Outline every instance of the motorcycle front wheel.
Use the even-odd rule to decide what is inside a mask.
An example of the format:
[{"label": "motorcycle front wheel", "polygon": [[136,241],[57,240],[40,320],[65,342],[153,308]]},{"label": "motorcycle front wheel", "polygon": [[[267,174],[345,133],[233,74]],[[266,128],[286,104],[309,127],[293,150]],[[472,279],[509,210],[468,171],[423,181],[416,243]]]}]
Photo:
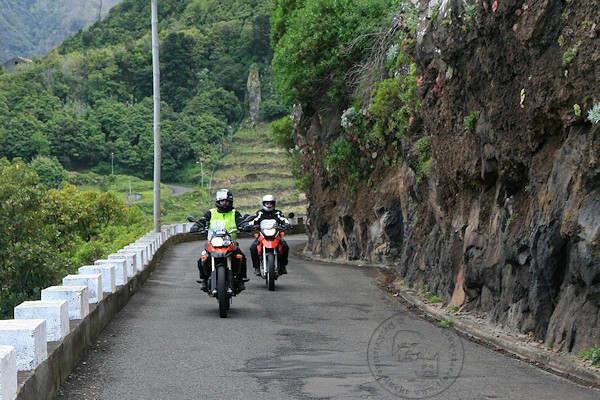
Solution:
[{"label": "motorcycle front wheel", "polygon": [[269,291],[273,291],[275,286],[275,254],[271,253],[267,254],[266,258],[267,264],[267,269],[266,280],[268,288]]},{"label": "motorcycle front wheel", "polygon": [[219,312],[221,318],[227,318],[227,311],[229,307],[229,299],[227,291],[227,268],[224,266],[217,266],[217,295],[219,306]]}]

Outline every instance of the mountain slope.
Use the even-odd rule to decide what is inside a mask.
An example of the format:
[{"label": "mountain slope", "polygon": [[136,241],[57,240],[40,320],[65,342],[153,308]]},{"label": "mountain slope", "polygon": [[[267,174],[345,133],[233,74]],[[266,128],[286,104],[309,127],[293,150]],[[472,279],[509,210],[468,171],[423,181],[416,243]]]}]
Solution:
[{"label": "mountain slope", "polygon": [[31,0],[27,1],[15,0],[0,0],[0,62],[4,62],[15,56],[33,57],[43,55],[60,44],[65,38],[78,31],[85,28],[107,14],[110,9],[123,0]]},{"label": "mountain slope", "polygon": [[219,161],[209,180],[211,194],[220,188],[226,188],[231,190],[234,196],[235,207],[242,213],[253,213],[261,207],[262,196],[269,194],[275,195],[277,199],[277,207],[285,213],[293,212],[297,215],[306,215],[307,202],[305,194],[300,192],[295,185],[286,151],[272,143],[269,139],[270,130],[268,124],[257,124],[259,125],[242,127],[225,144],[226,155]]}]

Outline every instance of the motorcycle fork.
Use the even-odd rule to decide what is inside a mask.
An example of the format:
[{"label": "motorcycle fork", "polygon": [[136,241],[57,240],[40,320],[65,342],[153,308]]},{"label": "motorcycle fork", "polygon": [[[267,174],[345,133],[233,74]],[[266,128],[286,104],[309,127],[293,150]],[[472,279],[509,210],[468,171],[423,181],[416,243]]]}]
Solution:
[{"label": "motorcycle fork", "polygon": [[[261,271],[261,275],[263,278],[266,277],[266,259],[268,252],[267,252],[265,247],[263,246],[262,250],[261,259],[261,266],[260,264]],[[277,275],[278,273],[278,255],[277,248],[273,248],[273,253],[275,256],[274,260],[275,264],[275,271]]]},{"label": "motorcycle fork", "polygon": [[[211,283],[210,288],[212,296],[216,298],[217,292],[217,282],[216,275],[217,275],[215,258],[211,256]],[[232,259],[231,257],[227,257],[227,289],[228,295],[233,295],[232,281],[233,283]]]}]

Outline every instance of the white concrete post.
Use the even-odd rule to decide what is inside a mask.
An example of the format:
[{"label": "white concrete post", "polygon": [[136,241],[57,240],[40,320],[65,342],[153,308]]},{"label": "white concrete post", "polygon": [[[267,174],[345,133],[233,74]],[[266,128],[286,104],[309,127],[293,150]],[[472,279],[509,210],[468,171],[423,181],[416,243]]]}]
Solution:
[{"label": "white concrete post", "polygon": [[122,254],[127,255],[131,255],[133,256],[134,266],[134,270],[138,272],[143,270],[144,266],[143,259],[143,251],[141,248],[137,248],[131,247],[133,248],[125,249],[121,249],[117,251],[117,255],[121,255]]},{"label": "white concrete post", "polygon": [[83,275],[88,274],[100,274],[102,278],[102,291],[105,293],[114,293],[116,290],[115,267],[114,265],[90,265],[86,266],[83,266],[78,269],[78,273]]},{"label": "white concrete post", "polygon": [[137,270],[135,266],[135,261],[133,256],[130,252],[129,254],[122,253],[120,254],[111,254],[107,257],[109,261],[112,260],[125,260],[125,261],[127,268],[127,274],[128,280],[132,278],[137,274]]},{"label": "white concrete post", "polygon": [[0,346],[0,400],[16,400],[18,382],[17,377],[16,354],[15,348],[12,346]]},{"label": "white concrete post", "polygon": [[144,245],[148,245],[149,247],[149,259],[153,259],[152,258],[156,252],[157,249],[156,240],[155,238],[150,238],[145,237],[138,239],[135,243],[135,244]]},{"label": "white concrete post", "polygon": [[99,302],[103,299],[102,280],[100,274],[83,274],[79,275],[68,275],[62,279],[63,286],[88,286],[88,300],[90,304],[95,304]]},{"label": "white concrete post", "polygon": [[16,320],[31,319],[46,319],[47,342],[52,342],[56,341],[61,342],[70,331],[68,301],[64,300],[40,300],[38,301],[26,301],[14,308],[14,316]]},{"label": "white concrete post", "polygon": [[42,290],[41,295],[41,300],[68,300],[69,320],[79,320],[85,318],[89,313],[89,298],[87,286],[52,286]]},{"label": "white concrete post", "polygon": [[127,265],[125,260],[111,260],[104,259],[100,260],[96,260],[93,265],[113,265],[115,268],[115,282],[116,286],[121,286],[125,285],[128,281],[127,272]]},{"label": "white concrete post", "polygon": [[14,347],[16,352],[16,363],[18,371],[32,371],[43,361],[47,358],[46,319],[33,319],[31,320],[0,320],[0,345],[6,345]]},{"label": "white concrete post", "polygon": [[174,226],[174,232],[175,236],[177,234],[185,233],[185,224],[177,224],[175,225]]},{"label": "white concrete post", "polygon": [[146,266],[148,265],[151,256],[150,253],[150,249],[151,245],[149,244],[136,243],[125,246],[124,249],[125,252],[130,251],[141,251],[142,269]]}]

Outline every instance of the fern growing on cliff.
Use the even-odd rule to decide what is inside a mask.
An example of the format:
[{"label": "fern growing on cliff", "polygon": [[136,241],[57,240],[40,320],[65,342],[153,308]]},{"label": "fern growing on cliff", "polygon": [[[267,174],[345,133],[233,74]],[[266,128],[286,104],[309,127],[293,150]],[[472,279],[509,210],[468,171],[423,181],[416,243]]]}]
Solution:
[{"label": "fern growing on cliff", "polygon": [[469,131],[473,131],[475,128],[476,123],[480,115],[480,111],[473,111],[466,116],[465,116],[463,121],[464,123],[465,130]]}]

